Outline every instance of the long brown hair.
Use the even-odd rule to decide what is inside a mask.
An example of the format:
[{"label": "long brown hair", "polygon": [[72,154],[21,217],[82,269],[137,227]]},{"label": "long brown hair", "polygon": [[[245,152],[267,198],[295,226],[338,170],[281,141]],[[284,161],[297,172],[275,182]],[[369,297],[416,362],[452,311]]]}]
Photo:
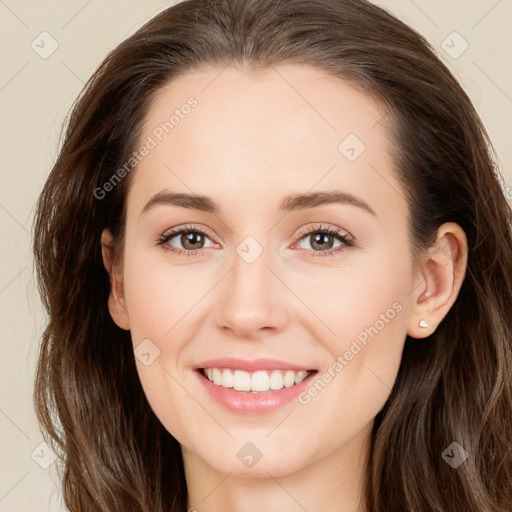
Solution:
[{"label": "long brown hair", "polygon": [[[102,263],[100,236],[106,226],[113,232],[117,252],[122,249],[126,195],[134,170],[101,198],[97,192],[127,160],[137,147],[141,125],[153,95],[172,79],[202,65],[246,64],[263,67],[284,63],[309,64],[351,82],[379,100],[387,108],[393,125],[396,171],[408,199],[410,236],[414,253],[430,247],[442,222],[455,221],[466,231],[469,248],[467,273],[456,302],[433,334],[423,341],[406,339],[399,375],[388,401],[375,419],[364,496],[369,512],[450,511],[510,512],[512,508],[512,233],[512,213],[500,184],[502,178],[486,131],[466,94],[424,38],[384,10],[364,0],[188,0],[164,10],[109,53],[83,89],[70,114],[60,152],[39,199],[35,220],[34,253],[40,293],[50,319],[42,337],[34,391],[35,407],[46,439],[61,457],[64,502],[72,512],[116,511],[183,512],[188,502],[180,445],[165,429],[149,407],[138,377],[129,332],[116,327],[108,312],[109,278]],[[468,453],[468,459],[456,469],[444,461],[441,453],[455,441]]]}]

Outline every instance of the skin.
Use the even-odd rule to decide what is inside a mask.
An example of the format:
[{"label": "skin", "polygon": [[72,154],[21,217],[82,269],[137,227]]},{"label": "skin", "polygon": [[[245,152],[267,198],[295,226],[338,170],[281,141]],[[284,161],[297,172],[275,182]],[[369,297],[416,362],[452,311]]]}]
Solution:
[{"label": "skin", "polygon": [[[407,233],[408,212],[403,190],[394,175],[391,137],[385,125],[383,107],[348,83],[308,66],[286,64],[256,72],[248,68],[218,67],[198,69],[169,83],[156,95],[144,123],[141,141],[192,95],[199,103],[137,166],[128,195],[125,246],[121,259],[116,260],[106,247],[112,237],[107,229],[102,234],[104,264],[111,277],[110,314],[120,328],[130,329],[134,348],[148,337],[161,353],[148,367],[135,359],[146,397],[161,422],[182,446],[189,496],[189,507],[199,511],[365,511],[361,498],[364,464],[374,418],[386,402],[396,378],[406,334],[420,340],[432,333],[453,305],[463,280],[467,261],[467,240],[460,226],[448,222],[439,228],[437,243],[422,256],[418,269],[414,267]],[[213,357],[275,358],[327,371],[358,335],[398,303],[402,307],[307,405],[294,401],[270,413],[247,417],[227,410],[209,398],[191,367]],[[289,194],[334,190],[350,192],[368,204],[376,215],[352,204],[328,204],[282,214],[277,210],[282,199]],[[172,228],[188,225],[204,230],[207,237],[194,256],[172,254],[154,241]],[[206,195],[218,202],[222,211],[218,215],[168,204],[141,211],[152,196],[162,190]],[[315,230],[322,224],[350,235],[355,244],[329,256],[318,255],[344,246],[338,238],[328,239],[325,246],[315,246]],[[356,134],[367,148],[351,162],[337,148],[348,134]],[[235,250],[250,235],[264,250],[250,265]],[[262,458],[250,469],[240,462],[236,453],[249,441],[261,451]],[[184,239],[179,235],[166,244],[184,250]],[[420,319],[428,320],[429,328],[419,327]]]}]

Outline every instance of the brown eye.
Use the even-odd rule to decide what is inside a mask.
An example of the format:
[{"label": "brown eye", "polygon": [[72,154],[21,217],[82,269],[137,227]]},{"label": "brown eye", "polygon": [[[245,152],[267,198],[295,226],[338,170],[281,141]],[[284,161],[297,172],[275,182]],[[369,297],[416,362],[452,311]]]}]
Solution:
[{"label": "brown eye", "polygon": [[[350,247],[354,245],[353,241],[350,237],[337,228],[321,227],[300,233],[303,235],[298,243],[305,241],[309,242],[309,248],[304,248],[313,256],[329,256],[337,253],[347,247]],[[334,245],[338,241],[338,245]]]},{"label": "brown eye", "polygon": [[320,250],[326,250],[331,248],[335,240],[333,236],[326,233],[315,233],[317,234],[308,235],[310,238],[310,244],[312,248]]},{"label": "brown eye", "polygon": [[205,237],[200,233],[196,231],[186,231],[181,233],[180,241],[184,249],[194,250],[203,247],[205,241]]},{"label": "brown eye", "polygon": [[[213,245],[208,235],[200,229],[189,227],[179,228],[161,236],[157,238],[157,245],[161,245],[166,250],[180,254],[193,255],[198,250],[214,246]],[[205,245],[207,241],[210,241],[211,246]]]}]

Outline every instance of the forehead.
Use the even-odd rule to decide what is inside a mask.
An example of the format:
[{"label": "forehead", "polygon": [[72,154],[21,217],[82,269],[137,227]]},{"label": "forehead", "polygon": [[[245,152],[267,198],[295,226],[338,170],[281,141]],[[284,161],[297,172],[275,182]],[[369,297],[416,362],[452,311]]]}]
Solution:
[{"label": "forehead", "polygon": [[143,124],[140,144],[151,139],[151,149],[137,166],[132,189],[141,200],[165,187],[187,192],[223,195],[239,200],[248,194],[269,200],[273,192],[268,189],[304,192],[313,188],[347,188],[352,192],[383,201],[383,187],[388,180],[388,193],[396,202],[399,185],[393,178],[392,144],[384,108],[374,99],[344,80],[329,76],[326,72],[309,66],[286,64],[258,70],[233,66],[197,69],[173,80],[155,93]]}]

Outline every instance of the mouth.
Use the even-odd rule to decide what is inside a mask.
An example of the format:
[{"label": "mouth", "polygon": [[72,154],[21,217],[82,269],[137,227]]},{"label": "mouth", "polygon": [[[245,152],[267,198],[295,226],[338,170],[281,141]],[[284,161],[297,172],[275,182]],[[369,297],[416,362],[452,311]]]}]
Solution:
[{"label": "mouth", "polygon": [[223,357],[201,362],[193,368],[200,384],[209,398],[224,408],[238,414],[252,415],[270,413],[296,399],[308,386],[312,385],[319,369],[312,369],[305,366],[281,360],[265,358],[251,359],[245,358]]},{"label": "mouth", "polygon": [[297,371],[288,369],[258,370],[252,372],[236,369],[217,367],[197,368],[201,376],[217,386],[240,392],[259,393],[263,393],[271,391],[278,391],[284,388],[290,388],[299,384],[309,378],[317,370],[301,370]]}]

